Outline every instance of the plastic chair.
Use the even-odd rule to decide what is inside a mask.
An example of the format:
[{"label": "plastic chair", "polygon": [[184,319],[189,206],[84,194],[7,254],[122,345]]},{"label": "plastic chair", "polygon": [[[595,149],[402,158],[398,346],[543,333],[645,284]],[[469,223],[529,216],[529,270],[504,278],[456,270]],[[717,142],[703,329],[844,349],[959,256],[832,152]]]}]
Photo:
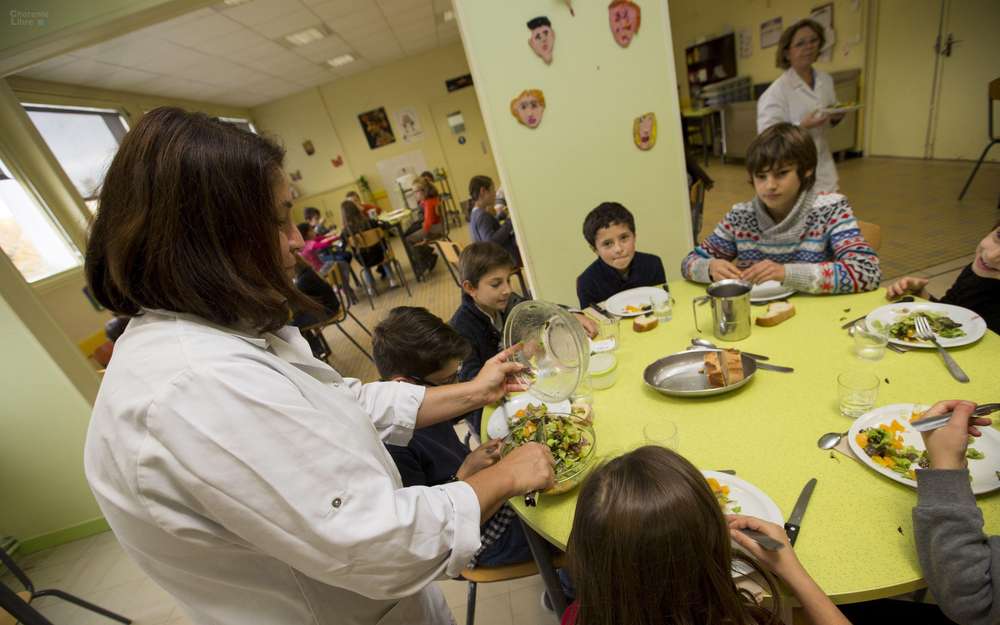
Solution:
[{"label": "plastic chair", "polygon": [[[48,596],[56,597],[103,616],[127,625],[133,623],[130,619],[84,600],[76,596],[57,589],[50,589],[36,590],[30,579],[16,564],[3,548],[0,548],[0,562],[23,586],[25,590],[15,593],[27,605],[21,606],[10,601],[11,610],[7,610],[7,599],[12,599],[9,595],[15,591],[0,583],[7,591],[3,604],[4,610],[10,613],[12,609],[18,614],[13,618],[21,618],[22,623],[50,623],[47,619],[30,606],[31,602],[36,598]],[[30,620],[21,616],[22,615],[37,617]]]},{"label": "plastic chair", "polygon": [[989,82],[988,93],[988,142],[969,177],[958,198],[961,201],[964,197],[987,154],[992,146],[1000,141],[1000,137],[997,137],[994,133],[994,103],[1000,99],[1000,77]]},{"label": "plastic chair", "polygon": [[[459,578],[468,581],[467,610],[466,625],[474,625],[475,617],[477,588],[479,584],[509,581],[539,574],[539,570],[535,562],[531,561],[516,564],[493,567],[486,567],[466,568]],[[560,554],[552,559],[555,568],[564,568],[564,556]]]},{"label": "plastic chair", "polygon": [[871,248],[877,252],[880,248],[882,243],[881,228],[879,225],[872,223],[858,220],[858,225],[862,235],[869,244]]}]

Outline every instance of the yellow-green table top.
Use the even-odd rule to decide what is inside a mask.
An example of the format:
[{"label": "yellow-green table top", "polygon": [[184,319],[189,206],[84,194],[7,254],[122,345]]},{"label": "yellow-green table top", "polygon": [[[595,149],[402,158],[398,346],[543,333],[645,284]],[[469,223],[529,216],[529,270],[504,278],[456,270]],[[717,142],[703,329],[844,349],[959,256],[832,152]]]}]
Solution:
[{"label": "yellow-green table top", "polygon": [[[979,402],[996,401],[1000,392],[1000,336],[990,332],[974,345],[949,350],[972,381],[962,385],[950,377],[935,349],[898,354],[889,350],[880,362],[861,361],[852,353],[853,339],[839,326],[886,303],[884,289],[864,294],[792,297],[797,315],[775,327],[754,326],[750,337],[737,343],[717,343],[771,356],[771,362],[796,368],[792,374],[758,370],[751,382],[739,389],[719,396],[687,399],[665,396],[643,385],[643,369],[658,358],[683,350],[697,335],[710,339],[710,306],[699,307],[701,335],[694,328],[691,304],[693,297],[704,294],[704,286],[679,281],[670,285],[675,302],[672,319],[645,333],[634,333],[629,320],[623,320],[618,358],[619,379],[612,388],[594,392],[594,422],[598,457],[615,456],[646,443],[642,427],[658,420],[671,420],[678,428],[677,451],[705,470],[731,469],[769,495],[787,518],[808,478],[818,478],[795,549],[801,561],[824,590],[837,602],[852,602],[901,594],[924,586],[915,548],[911,515],[917,491],[882,476],[853,459],[816,448],[821,433],[847,430],[853,421],[838,414],[836,374],[849,369],[870,368],[882,379],[876,406],[898,403],[931,403],[944,399],[968,399]],[[558,496],[541,496],[537,508],[525,508],[520,497],[511,501],[530,526],[557,546],[565,548],[572,524],[577,490]],[[1000,491],[976,498],[985,518],[987,534],[1000,534]],[[752,316],[764,313],[764,307],[753,307]]]}]

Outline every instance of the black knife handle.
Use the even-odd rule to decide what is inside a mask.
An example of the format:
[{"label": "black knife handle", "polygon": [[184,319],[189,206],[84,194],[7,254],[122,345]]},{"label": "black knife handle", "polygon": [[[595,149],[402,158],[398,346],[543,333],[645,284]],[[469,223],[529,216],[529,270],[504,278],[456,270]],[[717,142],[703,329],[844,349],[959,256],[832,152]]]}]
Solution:
[{"label": "black knife handle", "polygon": [[525,506],[530,507],[536,507],[536,493],[530,493],[525,495],[524,496],[524,502]]},{"label": "black knife handle", "polygon": [[794,546],[800,529],[800,526],[789,523],[786,523],[784,526],[785,531],[791,545]]}]

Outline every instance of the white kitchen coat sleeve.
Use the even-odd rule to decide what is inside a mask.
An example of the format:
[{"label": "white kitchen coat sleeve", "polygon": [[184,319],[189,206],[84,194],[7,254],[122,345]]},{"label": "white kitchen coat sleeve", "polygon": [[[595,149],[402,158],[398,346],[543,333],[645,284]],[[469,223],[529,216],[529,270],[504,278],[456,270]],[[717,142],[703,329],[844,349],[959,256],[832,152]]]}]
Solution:
[{"label": "white kitchen coat sleeve", "polygon": [[757,105],[757,134],[761,133],[768,128],[782,122],[798,123],[792,120],[787,95],[779,85],[773,85],[761,95]]},{"label": "white kitchen coat sleeve", "polygon": [[[396,470],[364,411],[343,385],[324,395],[323,405],[305,396],[297,386],[268,367],[239,361],[218,366],[193,368],[181,373],[156,396],[147,413],[147,431],[136,462],[138,493],[148,512],[165,532],[189,533],[192,514],[202,517],[207,526],[220,526],[250,545],[317,580],[378,600],[411,596],[442,575],[457,576],[480,545],[478,499],[471,487],[462,481],[439,487],[402,488]],[[385,415],[399,408],[374,397],[361,393]],[[401,388],[402,402],[412,401],[415,395]]]},{"label": "white kitchen coat sleeve", "polygon": [[357,379],[345,378],[344,381],[357,400],[370,416],[384,443],[402,446],[407,446],[415,428],[416,416],[427,390],[422,386],[399,382],[376,382],[363,384]]}]

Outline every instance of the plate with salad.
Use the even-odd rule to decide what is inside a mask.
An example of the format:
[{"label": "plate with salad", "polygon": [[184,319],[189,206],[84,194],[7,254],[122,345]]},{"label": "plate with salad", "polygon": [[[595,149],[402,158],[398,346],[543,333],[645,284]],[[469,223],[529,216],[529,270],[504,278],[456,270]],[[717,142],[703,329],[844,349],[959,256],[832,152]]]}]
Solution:
[{"label": "plate with salad", "polygon": [[977,313],[965,308],[947,304],[928,302],[905,303],[899,302],[880,307],[867,315],[866,322],[869,328],[883,327],[887,329],[890,342],[898,345],[911,347],[934,348],[934,344],[917,338],[914,322],[915,318],[922,315],[927,317],[939,343],[945,348],[962,346],[976,342],[985,335],[987,328],[985,321]]},{"label": "plate with salad", "polygon": [[606,300],[603,307],[610,313],[619,317],[628,318],[647,314],[652,311],[652,298],[661,299],[669,298],[669,294],[661,287],[638,287],[619,292]]},{"label": "plate with salad", "polygon": [[[737,514],[756,517],[780,525],[784,525],[784,518],[779,508],[769,496],[752,484],[734,475],[715,471],[703,470],[702,473],[716,497],[723,514]],[[750,574],[754,572],[751,567],[735,559],[732,564],[732,573],[734,577]]]},{"label": "plate with salad", "polygon": [[[848,433],[848,444],[856,456],[865,464],[880,474],[912,488],[916,488],[916,471],[928,466],[926,451],[921,435],[910,426],[910,422],[921,418],[929,406],[918,404],[892,404],[875,409],[859,417],[853,424]],[[1000,489],[1000,432],[990,426],[981,428],[982,436],[978,438],[971,437],[966,455],[973,493],[978,495]]]},{"label": "plate with salad", "polygon": [[514,414],[509,425],[510,434],[504,439],[500,454],[505,456],[518,446],[531,442],[539,442],[547,445],[555,461],[555,486],[543,492],[549,494],[565,493],[581,483],[594,465],[596,438],[591,424],[571,414],[552,413],[543,403],[531,403]]}]

